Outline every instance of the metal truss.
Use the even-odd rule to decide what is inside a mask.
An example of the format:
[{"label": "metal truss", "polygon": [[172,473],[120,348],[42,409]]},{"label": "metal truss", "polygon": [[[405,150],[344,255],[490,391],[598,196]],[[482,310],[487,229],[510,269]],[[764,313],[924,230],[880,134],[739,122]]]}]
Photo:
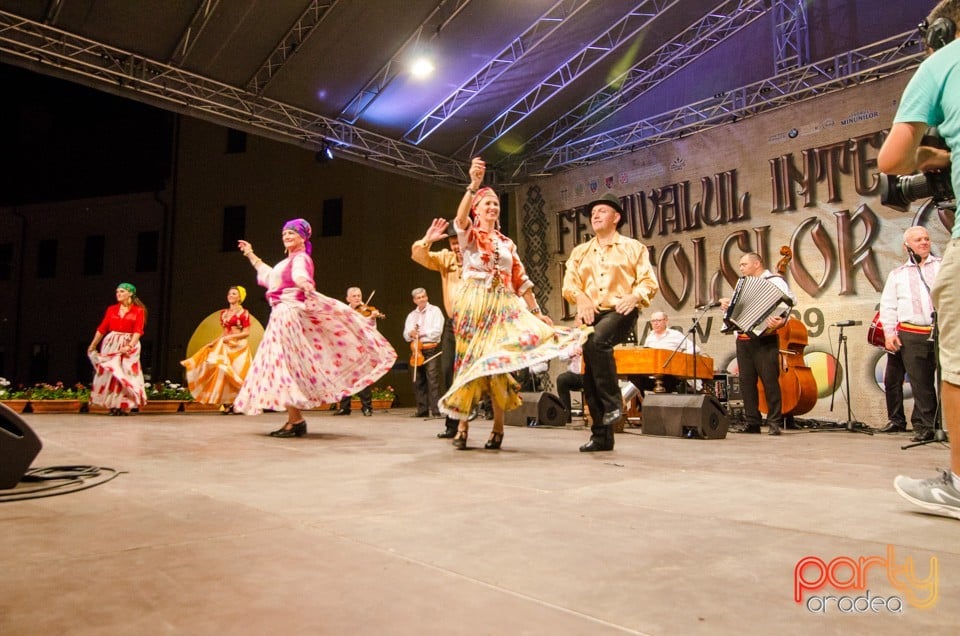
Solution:
[{"label": "metal truss", "polygon": [[197,9],[190,23],[182,33],[178,42],[168,60],[170,64],[180,66],[187,57],[209,21],[219,3],[219,0],[203,0]]},{"label": "metal truss", "polygon": [[507,132],[571,83],[586,73],[597,63],[622,44],[630,41],[644,28],[653,22],[660,13],[677,4],[680,0],[644,0],[569,60],[565,62],[533,89],[521,97],[491,122],[476,136],[458,149],[456,156],[477,156]]},{"label": "metal truss", "polygon": [[250,79],[246,86],[247,91],[261,96],[278,71],[298,50],[305,40],[312,34],[328,13],[340,0],[312,0],[305,10],[257,71]]},{"label": "metal truss", "polygon": [[775,72],[782,73],[809,63],[809,48],[808,25],[805,0],[781,0],[773,3]]},{"label": "metal truss", "polygon": [[399,73],[398,68],[419,49],[423,32],[431,33],[430,40],[435,39],[446,25],[457,16],[460,12],[471,0],[458,0],[445,11],[441,11],[448,0],[442,0],[391,58],[350,101],[341,112],[341,117],[349,123],[353,124]]},{"label": "metal truss", "polygon": [[611,116],[695,60],[702,54],[730,37],[763,15],[770,0],[741,0],[732,8],[730,0],[724,0],[705,16],[609,83],[608,87],[585,100],[525,142],[525,147],[535,153],[544,152],[558,145],[564,139],[579,138],[599,123]]},{"label": "metal truss", "polygon": [[560,0],[553,5],[533,23],[533,25],[515,39],[472,77],[465,82],[407,132],[403,136],[405,140],[415,144],[419,144],[452,117],[456,112],[553,33],[593,0]]},{"label": "metal truss", "polygon": [[47,74],[57,75],[97,89],[115,93],[159,107],[317,151],[326,141],[340,154],[349,156],[352,160],[425,180],[454,185],[465,183],[467,176],[463,163],[296,107],[273,100],[119,49],[107,46],[0,10],[0,50],[10,61]]},{"label": "metal truss", "polygon": [[759,82],[615,129],[577,140],[538,156],[531,157],[515,170],[514,175],[536,175],[560,168],[568,169],[602,161],[665,141],[812,98],[913,69],[922,61],[924,54],[915,29],[901,34],[819,62],[807,65]]}]

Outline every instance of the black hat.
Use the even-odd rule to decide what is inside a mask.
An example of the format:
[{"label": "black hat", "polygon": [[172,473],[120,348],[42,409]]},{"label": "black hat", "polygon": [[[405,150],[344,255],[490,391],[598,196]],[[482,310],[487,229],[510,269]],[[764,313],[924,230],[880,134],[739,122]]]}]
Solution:
[{"label": "black hat", "polygon": [[624,213],[619,197],[611,193],[607,193],[601,197],[588,203],[587,207],[589,212],[596,204],[605,204],[610,206],[616,210],[621,216],[623,219]]},{"label": "black hat", "polygon": [[448,224],[446,230],[446,236],[449,238],[456,238],[458,237],[455,225],[452,219]]}]

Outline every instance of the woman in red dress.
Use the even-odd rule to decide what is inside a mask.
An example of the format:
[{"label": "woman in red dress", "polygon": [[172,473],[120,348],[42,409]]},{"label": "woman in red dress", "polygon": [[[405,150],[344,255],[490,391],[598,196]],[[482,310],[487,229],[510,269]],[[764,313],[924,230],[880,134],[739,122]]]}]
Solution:
[{"label": "woman in red dress", "polygon": [[[140,339],[143,333],[147,314],[146,308],[136,295],[136,287],[129,283],[120,283],[116,290],[117,304],[108,307],[101,322],[96,331],[88,349],[96,371],[91,392],[91,403],[110,408],[111,415],[128,415],[130,410],[147,402],[140,359],[141,348]],[[98,343],[101,349],[97,354]]]}]

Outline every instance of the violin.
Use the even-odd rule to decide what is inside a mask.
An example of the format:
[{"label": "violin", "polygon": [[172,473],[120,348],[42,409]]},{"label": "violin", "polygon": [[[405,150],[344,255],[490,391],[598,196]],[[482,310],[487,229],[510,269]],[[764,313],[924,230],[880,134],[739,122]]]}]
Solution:
[{"label": "violin", "polygon": [[425,360],[419,339],[418,338],[410,342],[411,354],[409,361],[409,365],[412,367],[419,367],[425,365]]},{"label": "violin", "polygon": [[365,304],[357,306],[356,310],[361,313],[364,317],[368,317],[375,316],[376,319],[381,319],[386,318],[386,314],[382,313],[375,307],[371,305]]},{"label": "violin", "polygon": [[[783,416],[795,416],[807,413],[814,407],[818,398],[817,384],[812,371],[806,364],[803,357],[804,351],[809,341],[807,329],[801,320],[791,316],[778,332],[780,368],[778,381],[781,393],[781,410]],[[792,258],[792,250],[787,246],[783,246],[780,251],[782,257],[777,264],[777,272],[783,277]],[[762,387],[762,381],[758,380],[759,396],[759,410],[767,414],[769,410]]]}]

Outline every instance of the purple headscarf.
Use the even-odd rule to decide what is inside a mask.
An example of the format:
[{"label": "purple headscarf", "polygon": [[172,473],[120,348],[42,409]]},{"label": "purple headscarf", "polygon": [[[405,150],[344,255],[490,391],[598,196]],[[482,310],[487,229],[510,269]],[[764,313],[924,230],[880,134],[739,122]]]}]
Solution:
[{"label": "purple headscarf", "polygon": [[284,225],[282,231],[292,230],[302,237],[305,241],[305,250],[308,255],[312,253],[312,244],[309,240],[312,234],[312,229],[308,221],[302,218],[297,218],[287,221]]}]

